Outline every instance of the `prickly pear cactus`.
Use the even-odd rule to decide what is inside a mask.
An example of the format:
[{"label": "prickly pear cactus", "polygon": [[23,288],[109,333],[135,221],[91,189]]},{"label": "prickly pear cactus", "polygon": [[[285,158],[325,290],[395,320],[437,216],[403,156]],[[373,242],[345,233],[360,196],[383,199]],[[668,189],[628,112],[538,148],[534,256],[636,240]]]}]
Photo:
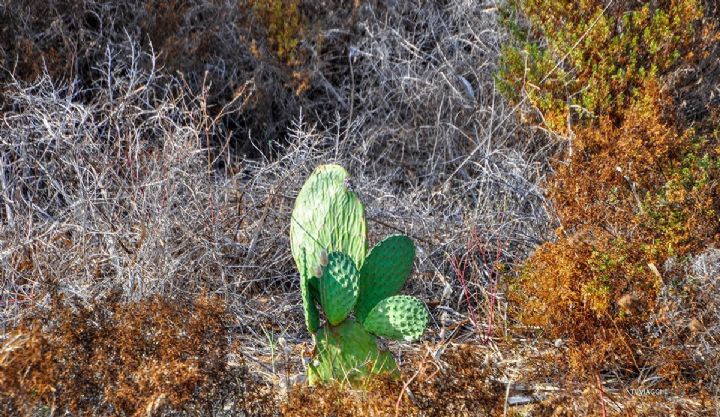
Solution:
[{"label": "prickly pear cactus", "polygon": [[[346,188],[347,171],[336,165],[322,165],[313,172],[299,193],[291,219],[290,236],[292,253],[300,274],[300,286],[306,325],[311,333],[317,332],[314,359],[308,366],[308,378],[310,385],[335,379],[358,386],[374,375],[382,373],[399,374],[395,360],[389,352],[378,349],[375,335],[401,340],[418,340],[427,324],[427,312],[421,301],[413,297],[395,295],[403,286],[412,268],[415,255],[415,246],[410,238],[401,235],[391,236],[376,245],[367,256],[366,224],[363,206],[355,193]],[[327,323],[321,327],[318,303],[322,306]],[[349,317],[354,308],[358,322]]]},{"label": "prickly pear cactus", "polygon": [[386,238],[373,247],[364,262],[360,274],[360,289],[356,309],[356,316],[359,321],[363,322],[373,307],[382,300],[399,292],[402,288],[412,269],[415,256],[415,245],[409,237],[402,235],[393,235]]},{"label": "prickly pear cactus", "polygon": [[337,325],[347,318],[355,305],[358,296],[359,278],[359,274],[354,262],[348,255],[340,252],[333,252],[327,255],[328,261],[318,282],[320,300],[328,321],[332,325]]},{"label": "prickly pear cactus", "polygon": [[333,380],[358,385],[365,381],[369,376],[388,372],[397,374],[397,366],[393,358],[389,353],[378,350],[375,338],[366,331],[363,326],[351,319],[347,319],[338,326],[329,326],[321,328],[316,337],[316,353],[313,361],[308,368],[308,381],[310,385]]},{"label": "prickly pear cactus", "polygon": [[398,340],[412,341],[417,340],[422,334],[428,321],[428,314],[424,305],[421,301],[414,297],[403,295],[397,295],[385,299],[380,302],[371,310],[364,323],[364,326],[367,331],[376,335]]}]

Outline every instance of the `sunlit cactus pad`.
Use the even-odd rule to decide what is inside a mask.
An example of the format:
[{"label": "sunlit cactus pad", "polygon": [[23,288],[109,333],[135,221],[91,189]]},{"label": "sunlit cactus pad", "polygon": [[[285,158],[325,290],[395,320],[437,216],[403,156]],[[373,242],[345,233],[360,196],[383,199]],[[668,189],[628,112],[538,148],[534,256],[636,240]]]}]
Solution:
[{"label": "sunlit cactus pad", "polygon": [[398,340],[412,341],[419,339],[423,332],[427,323],[428,318],[428,314],[424,305],[421,301],[414,297],[402,295],[397,295],[383,300],[374,307],[367,317],[364,324],[366,330],[376,335]]},{"label": "sunlit cactus pad", "polygon": [[346,254],[339,252],[333,252],[328,255],[328,263],[323,272],[318,284],[321,304],[325,312],[328,322],[334,326],[345,320],[353,308],[357,300],[358,292],[359,274],[352,259]]},{"label": "sunlit cactus pad", "polygon": [[350,383],[354,385],[360,384],[372,375],[384,373],[398,374],[396,362],[390,353],[378,350],[375,338],[366,331],[363,326],[349,318],[338,326],[328,326],[321,328],[316,337],[316,351],[315,358],[308,368],[308,381],[310,385],[333,380]]},{"label": "sunlit cactus pad", "polygon": [[367,252],[366,225],[364,207],[354,192],[348,190],[345,182],[349,175],[345,169],[337,165],[323,165],[316,168],[304,184],[297,197],[291,219],[290,230],[291,250],[298,269],[304,278],[311,276],[316,266],[320,264],[320,254],[323,250],[344,252],[349,255],[359,267],[362,263]]},{"label": "sunlit cactus pad", "polygon": [[380,242],[371,249],[360,271],[360,292],[356,308],[356,318],[362,322],[375,305],[385,298],[397,294],[402,288],[412,269],[415,256],[415,245],[409,237],[402,235],[392,235]]}]

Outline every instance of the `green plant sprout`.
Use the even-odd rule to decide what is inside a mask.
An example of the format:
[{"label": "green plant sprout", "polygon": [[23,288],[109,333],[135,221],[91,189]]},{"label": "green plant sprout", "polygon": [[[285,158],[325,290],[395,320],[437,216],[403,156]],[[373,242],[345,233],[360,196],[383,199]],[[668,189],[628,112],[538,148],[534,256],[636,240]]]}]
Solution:
[{"label": "green plant sprout", "polygon": [[[334,380],[358,385],[379,374],[399,375],[397,365],[390,352],[378,350],[376,335],[397,340],[413,341],[419,339],[427,324],[428,314],[424,304],[414,296],[398,295],[411,271],[415,256],[415,245],[408,236],[391,234],[367,252],[367,230],[364,207],[357,194],[347,188],[348,172],[338,165],[321,165],[314,170],[301,189],[294,206],[290,230],[291,250],[300,275],[300,285],[306,324],[309,331],[314,334],[316,343],[313,360],[308,366],[308,381],[310,385]],[[327,323],[321,327],[318,303],[322,307]],[[354,310],[354,320],[350,315]]]}]

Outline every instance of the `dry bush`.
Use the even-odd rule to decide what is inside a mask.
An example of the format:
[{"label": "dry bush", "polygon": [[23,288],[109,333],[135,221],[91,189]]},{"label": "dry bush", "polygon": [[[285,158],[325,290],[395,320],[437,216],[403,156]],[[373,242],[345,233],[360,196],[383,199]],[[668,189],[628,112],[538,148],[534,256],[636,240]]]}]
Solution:
[{"label": "dry bush", "polygon": [[[262,80],[281,86],[274,66],[248,66],[225,58],[241,40],[230,39],[235,28],[216,18],[227,4],[219,1],[179,10],[182,17],[163,15],[171,12],[156,1],[138,9],[154,18],[147,27],[169,31],[152,35],[155,52],[131,40],[88,39],[89,50],[98,56],[89,61],[89,77],[74,85],[46,72],[29,84],[18,77],[5,87],[0,140],[2,182],[0,272],[0,320],[4,330],[13,326],[33,306],[48,307],[51,293],[81,298],[89,304],[118,291],[124,301],[139,301],[157,294],[193,297],[205,292],[222,297],[243,329],[232,337],[241,344],[249,366],[276,382],[292,383],[302,371],[301,355],[285,354],[279,363],[276,341],[281,335],[295,351],[311,341],[303,325],[297,281],[287,239],[292,200],[307,176],[319,163],[337,162],[347,166],[355,178],[354,185],[368,208],[372,244],[388,233],[408,233],[418,244],[418,261],[407,290],[427,301],[434,318],[427,339],[443,336],[445,312],[460,336],[468,341],[493,335],[467,327],[468,308],[493,296],[503,304],[503,283],[493,270],[500,263],[510,270],[550,234],[552,220],[540,185],[548,171],[548,157],[557,151],[541,136],[518,126],[511,110],[494,88],[498,54],[504,37],[492,11],[473,1],[415,1],[388,3],[363,2],[354,12],[355,26],[346,30],[325,30],[319,22],[319,40],[298,44],[309,57],[311,79],[302,113],[284,92],[256,88]],[[261,103],[272,103],[273,113],[257,116],[266,139],[289,135],[286,147],[273,143],[255,159],[244,158],[234,136]],[[470,262],[462,281],[449,260],[464,258]],[[226,49],[196,61],[192,55],[222,44]],[[174,71],[186,65],[171,61],[188,59],[197,78]],[[213,98],[219,89],[232,89],[231,102]],[[346,15],[320,14],[339,27]],[[467,241],[471,229],[478,244],[469,252]],[[485,252],[493,254],[492,263],[481,260]],[[234,79],[248,88],[235,91]],[[202,28],[208,20],[221,25]],[[296,121],[286,133],[286,120]],[[208,79],[197,75],[209,68]]]},{"label": "dry bush", "polygon": [[0,36],[0,84],[15,79],[32,83],[47,71],[54,80],[72,83],[82,89],[89,88],[104,75],[97,69],[107,62],[109,49],[129,41],[157,54],[159,64],[169,73],[180,76],[194,94],[207,93],[208,111],[214,116],[238,95],[252,90],[252,99],[246,103],[246,111],[221,119],[226,135],[214,138],[214,145],[221,146],[230,134],[229,146],[239,154],[257,154],[257,148],[268,153],[268,142],[284,138],[291,122],[301,107],[334,114],[338,106],[337,97],[328,93],[326,73],[338,70],[338,62],[326,67],[325,62],[336,61],[337,50],[322,46],[327,42],[336,42],[335,31],[347,35],[340,43],[340,48],[354,34],[349,25],[353,8],[343,3],[328,5],[332,10],[316,14],[314,3],[284,0],[256,2],[244,0],[133,0],[113,1],[34,0],[18,2],[6,2],[0,5],[0,20],[3,30]]},{"label": "dry bush", "polygon": [[[480,237],[493,244],[497,241],[508,242],[508,258],[521,258],[546,237],[550,220],[545,210],[543,193],[537,186],[547,171],[547,158],[552,151],[540,138],[521,129],[512,119],[512,111],[495,91],[493,73],[497,68],[497,52],[503,38],[494,15],[473,3],[457,1],[443,2],[398,2],[393,9],[361,9],[371,16],[362,21],[366,34],[351,50],[352,72],[356,93],[346,95],[353,99],[350,117],[339,126],[345,129],[340,136],[362,174],[357,183],[383,178],[387,188],[400,191],[410,204],[395,204],[406,209],[422,211],[415,216],[370,203],[371,216],[378,212],[390,217],[385,221],[402,228],[409,223],[401,218],[414,219],[415,228],[435,229],[441,222],[445,229],[442,237],[433,240],[438,243],[453,241],[453,250],[441,247],[432,249],[455,254],[464,249],[467,232],[474,225]],[[379,197],[386,193],[375,190],[384,186],[377,182],[367,187],[368,194]],[[417,236],[428,235],[419,230]]]},{"label": "dry bush", "polygon": [[122,303],[115,297],[89,305],[76,301],[70,302],[58,297],[47,310],[36,312],[9,333],[0,350],[0,402],[4,415],[29,415],[46,409],[50,414],[68,412],[72,415],[154,416],[180,410],[196,413],[210,413],[212,409],[229,401],[238,412],[251,412],[255,415],[274,415],[272,395],[250,377],[244,367],[228,367],[228,357],[233,351],[228,332],[225,304],[217,298],[201,298],[188,302],[177,299],[149,298],[139,302]]},{"label": "dry bush", "polygon": [[[705,120],[690,127],[682,114],[675,114],[666,78],[672,68],[689,64],[696,50],[700,51],[716,37],[716,32],[681,30],[684,25],[694,25],[702,17],[699,3],[688,1],[642,4],[599,2],[583,3],[582,7],[570,9],[557,2],[519,2],[537,31],[547,37],[548,50],[532,49],[540,55],[526,55],[534,70],[548,71],[557,66],[567,71],[554,74],[566,78],[561,84],[533,81],[532,92],[523,90],[516,100],[534,105],[545,118],[536,122],[568,142],[549,182],[549,195],[560,221],[557,241],[545,243],[530,257],[511,292],[519,317],[529,324],[542,326],[549,337],[570,339],[569,362],[573,375],[590,380],[601,374],[611,374],[623,380],[640,379],[650,372],[660,386],[692,387],[693,393],[716,389],[714,381],[706,380],[696,386],[697,375],[707,370],[673,340],[657,337],[650,330],[659,308],[669,308],[659,298],[678,277],[667,261],[687,262],[687,256],[714,246],[720,237],[720,223],[717,216],[720,205],[717,127],[713,112],[707,110]],[[512,64],[503,70],[516,76],[503,82],[519,83],[523,60],[516,48],[505,51]],[[577,119],[568,115],[572,106],[593,117]],[[562,86],[585,86],[579,92]],[[617,74],[608,73],[609,69],[627,71]],[[678,48],[679,54],[670,53],[672,48]]]},{"label": "dry bush", "polygon": [[463,345],[438,349],[435,355],[418,355],[404,367],[400,380],[374,380],[366,391],[352,391],[345,387],[334,385],[314,388],[298,387],[290,392],[288,400],[282,408],[284,417],[293,417],[331,415],[339,417],[364,416],[425,416],[429,417],[454,416],[494,416],[501,412],[504,399],[504,389],[493,377],[493,371],[486,361],[486,354],[473,347]]}]

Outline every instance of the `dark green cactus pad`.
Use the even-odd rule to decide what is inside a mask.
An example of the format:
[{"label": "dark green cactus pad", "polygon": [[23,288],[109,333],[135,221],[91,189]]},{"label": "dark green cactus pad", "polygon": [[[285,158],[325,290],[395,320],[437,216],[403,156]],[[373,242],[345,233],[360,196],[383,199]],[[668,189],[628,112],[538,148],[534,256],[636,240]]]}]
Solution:
[{"label": "dark green cactus pad", "polygon": [[316,332],[319,326],[319,312],[315,303],[310,286],[310,280],[301,279],[301,293],[305,317],[305,322],[309,332],[314,333]]},{"label": "dark green cactus pad", "polygon": [[320,302],[319,283],[319,278],[314,276],[312,276],[307,280],[309,291],[310,289],[310,293],[315,301],[319,303]]},{"label": "dark green cactus pad", "polygon": [[320,254],[322,250],[343,252],[349,255],[359,267],[362,263],[367,250],[366,225],[363,205],[355,193],[348,190],[345,182],[348,178],[347,170],[337,165],[323,165],[316,168],[304,184],[297,197],[290,222],[290,236],[291,250],[302,279],[308,279],[320,262]]},{"label": "dark green cactus pad", "polygon": [[324,269],[323,274],[318,283],[318,287],[320,296],[320,302],[325,312],[328,322],[332,325],[336,325],[345,320],[353,308],[357,300],[358,295],[359,273],[352,259],[346,254],[339,252],[333,252],[328,254],[328,264]]},{"label": "dark green cactus pad", "polygon": [[360,324],[349,318],[338,326],[324,326],[317,332],[315,357],[308,367],[308,383],[312,385],[333,380],[350,383],[355,386],[362,384],[370,376],[375,374],[390,373],[399,377],[399,373],[395,360],[389,352],[379,350],[374,336],[370,335]]},{"label": "dark green cactus pad", "polygon": [[410,341],[417,340],[423,333],[428,320],[428,314],[424,305],[421,301],[414,297],[403,295],[399,295],[384,299],[374,307],[368,315],[363,325],[367,331],[378,336],[388,337],[392,339]]},{"label": "dark green cactus pad", "polygon": [[[315,303],[318,298],[314,293],[317,293],[317,283],[318,279],[314,277],[305,278],[306,274],[304,270],[301,273],[300,286],[305,322],[309,332],[314,333],[316,332],[319,326],[319,312]],[[304,259],[304,251],[302,255]]]},{"label": "dark green cactus pad", "polygon": [[398,293],[402,288],[412,269],[415,256],[415,245],[409,237],[402,235],[393,235],[386,238],[373,247],[364,262],[360,272],[360,290],[355,311],[358,321],[363,322],[373,307],[382,300]]}]

